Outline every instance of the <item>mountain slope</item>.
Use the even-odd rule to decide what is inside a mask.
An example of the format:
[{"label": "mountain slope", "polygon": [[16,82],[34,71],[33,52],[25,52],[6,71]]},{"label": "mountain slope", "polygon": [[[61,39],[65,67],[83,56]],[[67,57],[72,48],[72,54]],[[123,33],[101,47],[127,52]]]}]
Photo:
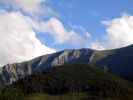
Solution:
[{"label": "mountain slope", "polygon": [[119,49],[116,50],[115,53],[112,54],[107,56],[107,57],[104,58],[99,61],[94,65],[98,66],[103,65],[107,66],[109,72],[110,72],[124,78],[127,78],[132,76],[133,78],[133,72],[132,74],[133,70],[133,45],[130,45],[130,46]]},{"label": "mountain slope", "polygon": [[[88,49],[86,50],[66,50],[52,54],[45,55],[34,59],[30,61],[19,63],[5,65],[4,67],[0,68],[0,83],[2,84],[1,87],[2,88],[7,84],[11,84],[11,83],[28,75],[34,74],[35,72],[42,71],[46,69],[51,66],[61,65],[74,63],[77,62],[88,62],[89,59],[92,53],[92,50]],[[86,61],[83,61],[84,59]],[[82,61],[80,61],[81,59]]]},{"label": "mountain slope", "polygon": [[92,64],[99,68],[100,68],[124,78],[132,77],[133,75],[133,53],[133,45],[130,45],[130,46],[122,48],[110,50],[99,51],[85,48],[83,49],[70,49],[55,53],[46,55],[33,59],[33,60],[20,63],[10,64],[6,65],[1,68],[0,69],[0,85],[2,89],[5,85],[6,85],[11,83],[28,75],[34,74],[36,72],[42,71],[46,69],[51,66],[63,65],[68,64],[78,63],[80,62],[88,64]]},{"label": "mountain slope", "polygon": [[[43,93],[54,94],[54,95],[58,94],[76,92],[88,92],[89,95],[94,96],[97,98],[114,98],[118,100],[132,100],[133,96],[133,84],[126,81],[108,73],[98,69],[90,65],[84,64],[73,64],[71,65],[61,66],[49,68],[46,70],[24,78],[20,80],[19,80],[11,85],[7,86],[2,92],[1,98],[5,98],[2,100],[7,100],[5,99],[10,98],[10,100],[12,100],[11,98],[15,99],[19,98],[21,100],[20,97],[22,98],[32,94],[33,95],[37,93]],[[14,95],[22,95],[20,96],[15,98]]]}]

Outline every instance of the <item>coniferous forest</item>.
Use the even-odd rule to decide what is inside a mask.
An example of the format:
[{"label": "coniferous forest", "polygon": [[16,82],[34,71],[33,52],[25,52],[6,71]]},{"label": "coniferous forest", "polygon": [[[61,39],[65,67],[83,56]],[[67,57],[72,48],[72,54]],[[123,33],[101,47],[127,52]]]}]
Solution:
[{"label": "coniferous forest", "polygon": [[[116,76],[109,73],[101,70],[91,65],[80,63],[77,64],[75,64],[69,65],[52,67],[42,72],[39,72],[33,75],[29,76],[26,77],[20,80],[19,80],[3,89],[0,94],[0,100],[31,100],[26,98],[30,97],[28,96],[33,96],[36,94],[41,94],[42,97],[44,99],[37,99],[35,100],[49,100],[51,96],[55,96],[66,95],[71,94],[71,98],[67,98],[71,100],[76,100],[73,96],[74,93],[79,93],[77,96],[81,94],[87,94],[87,96],[82,96],[77,99],[82,100],[132,100],[133,96],[133,84]],[[50,95],[46,99],[45,96],[43,97],[42,95],[45,95],[45,94]],[[67,100],[65,99],[60,99],[63,100]]]}]

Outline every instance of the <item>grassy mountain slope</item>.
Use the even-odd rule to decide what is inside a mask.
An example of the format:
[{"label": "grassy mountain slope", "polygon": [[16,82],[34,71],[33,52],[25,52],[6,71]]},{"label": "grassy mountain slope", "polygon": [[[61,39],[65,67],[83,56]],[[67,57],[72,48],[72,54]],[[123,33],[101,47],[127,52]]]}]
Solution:
[{"label": "grassy mountain slope", "polygon": [[130,46],[119,49],[116,49],[114,53],[110,55],[109,55],[95,63],[96,66],[101,67],[102,67],[102,68],[106,66],[108,71],[123,78],[133,77],[133,72],[132,74],[133,70],[133,45],[130,45]]},{"label": "grassy mountain slope", "polygon": [[[64,94],[64,97],[65,95],[67,99],[68,93],[88,93],[88,98],[92,97],[99,98],[105,98],[105,100],[107,100],[107,98],[114,100],[132,100],[133,96],[133,84],[117,77],[101,70],[97,69],[97,68],[90,65],[84,64],[73,64],[71,65],[61,66],[48,68],[48,69],[42,72],[39,72],[35,74],[24,78],[20,80],[19,80],[11,85],[10,85],[3,90],[1,95],[1,99],[5,100],[9,100],[7,99],[10,98],[10,100],[17,100],[19,97],[19,100],[23,100],[24,98],[28,98],[30,95],[35,96],[35,94],[42,94],[41,97],[44,94],[49,94],[49,98],[53,95],[57,96],[57,98],[59,94]],[[113,98],[115,98],[115,99],[111,99]]]}]

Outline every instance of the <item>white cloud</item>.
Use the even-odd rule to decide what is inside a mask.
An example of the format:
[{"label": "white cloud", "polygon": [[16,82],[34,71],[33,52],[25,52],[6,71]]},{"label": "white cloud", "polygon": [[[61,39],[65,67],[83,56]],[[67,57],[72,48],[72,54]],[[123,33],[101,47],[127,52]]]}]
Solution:
[{"label": "white cloud", "polygon": [[48,16],[52,14],[53,15],[57,15],[57,16],[59,15],[55,13],[52,9],[52,8],[46,6],[45,4],[47,0],[0,0],[0,4],[1,3],[5,4],[5,7],[8,8],[12,7],[13,8],[16,10],[21,10],[26,13],[31,15],[32,16],[36,16],[42,14],[45,16]]},{"label": "white cloud", "polygon": [[39,23],[40,25],[35,26],[36,28],[37,29],[45,33],[49,33],[50,34],[54,37],[55,43],[55,44],[59,44],[66,43],[66,42],[70,44],[76,45],[80,45],[85,43],[86,41],[81,35],[77,34],[74,30],[69,30],[71,31],[66,30],[63,25],[58,19],[54,18],[50,18],[50,20],[46,22]]},{"label": "white cloud", "polygon": [[35,35],[37,35],[36,34],[33,29],[33,28],[38,31],[43,32],[46,34],[51,34],[53,37],[55,41],[55,44],[61,44],[66,43],[74,45],[78,45],[85,44],[88,42],[80,35],[78,34],[73,30],[69,30],[71,31],[66,30],[63,25],[59,20],[55,18],[51,18],[46,22],[37,22],[30,18],[30,17],[22,15],[20,12],[13,12],[9,13],[4,10],[0,10],[0,48],[0,64],[4,65],[4,64],[16,62],[19,62],[31,59],[38,56],[50,53],[55,52],[55,50],[48,47],[42,44],[41,44],[40,40],[37,39]]},{"label": "white cloud", "polygon": [[107,49],[111,49],[123,47],[127,46],[131,44],[133,44],[133,16],[128,15],[127,13],[123,13],[121,17],[122,18],[116,18],[112,20],[108,21],[103,21],[101,22],[102,24],[107,26],[106,29],[107,35],[106,33],[103,37],[103,41],[99,41],[98,39],[95,41],[90,41],[90,44],[87,45],[87,47],[90,47],[94,49],[102,50]]},{"label": "white cloud", "polygon": [[48,47],[40,43],[40,41],[36,38],[35,33],[32,28],[33,28],[36,23],[29,17],[24,16],[19,12],[13,12],[9,13],[3,10],[0,10],[0,64],[3,65],[8,63],[19,62],[23,61],[28,60],[41,55],[50,53],[55,52],[55,50]]},{"label": "white cloud", "polygon": [[[50,53],[57,52],[53,49],[48,47],[43,44],[42,45],[40,41],[36,36],[36,34],[34,30],[42,32],[46,34],[51,34],[53,37],[55,42],[53,43],[57,44],[61,44],[66,43],[74,45],[79,45],[88,43],[87,42],[87,40],[85,39],[80,35],[75,32],[74,29],[68,31],[59,20],[53,17],[54,18],[50,18],[47,22],[43,21],[38,22],[38,21],[34,19],[35,16],[42,13],[46,15],[51,14],[55,14],[53,10],[49,7],[46,7],[44,4],[43,7],[44,9],[43,10],[41,4],[46,2],[46,0],[11,0],[13,1],[7,0],[0,0],[0,3],[3,3],[4,5],[4,9],[7,8],[12,8],[14,9],[10,12],[9,12],[5,10],[0,10],[0,57],[0,65],[3,65],[9,63],[19,62],[32,59],[38,56]],[[77,27],[80,28],[83,32],[87,32],[84,34],[88,37],[89,37],[89,33],[83,28],[81,27]],[[22,11],[29,15],[32,15],[30,16],[26,16],[26,15],[22,13]]]},{"label": "white cloud", "polygon": [[79,25],[77,26],[78,25],[73,25],[70,23],[69,22],[70,27],[75,30],[77,29],[82,31],[82,34],[86,34],[85,35],[89,40],[91,36],[90,33],[87,32],[85,28]]},{"label": "white cloud", "polygon": [[[32,22],[33,27],[42,32],[51,34],[54,38],[55,42],[53,43],[58,44],[67,43],[69,42],[70,44],[77,45],[84,44],[82,43],[86,42],[83,37],[75,32],[74,29],[70,30],[71,31],[66,30],[62,23],[57,19],[55,18],[51,18],[46,22]],[[14,10],[16,10],[20,12],[21,12],[21,10],[27,14],[29,14],[33,16],[33,19],[30,20],[33,20],[34,18],[34,17],[40,13],[45,15],[52,14],[57,15],[52,9],[52,8],[46,6],[45,3],[49,0],[11,0],[13,1],[9,0],[0,0],[0,4],[1,3],[5,4],[6,8],[14,8]],[[89,33],[83,28],[81,27],[77,27],[83,31],[83,33],[85,32],[86,37],[89,37]],[[72,4],[69,4],[69,7],[72,7]],[[43,3],[43,7],[42,5]]]},{"label": "white cloud", "polygon": [[93,42],[95,41],[92,42],[91,40],[90,44],[87,45],[87,47],[91,47],[91,49],[98,50],[104,50],[105,49],[103,45],[102,45],[98,42]]},{"label": "white cloud", "polygon": [[125,13],[123,13],[121,18],[116,18],[110,21],[102,21],[102,24],[109,26],[106,28],[107,33],[104,37],[104,39],[108,42],[104,44],[105,46],[105,48],[116,48],[126,46],[132,44],[133,44],[133,16],[131,16]]}]

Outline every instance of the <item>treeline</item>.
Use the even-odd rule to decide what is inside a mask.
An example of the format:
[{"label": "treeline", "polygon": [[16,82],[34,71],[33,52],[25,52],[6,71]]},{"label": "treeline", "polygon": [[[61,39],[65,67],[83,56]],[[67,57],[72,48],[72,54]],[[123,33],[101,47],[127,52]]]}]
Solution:
[{"label": "treeline", "polygon": [[26,96],[30,94],[39,93],[58,94],[74,92],[88,92],[95,96],[99,97],[115,97],[119,99],[120,100],[132,100],[133,96],[133,87],[132,83],[126,81],[108,73],[98,69],[90,65],[84,64],[74,64],[72,65],[60,66],[56,67],[52,67],[42,72],[37,73],[33,75],[26,77],[8,86],[2,91],[2,95],[7,95],[6,93],[10,94],[15,91],[17,92],[16,95],[18,95],[17,93],[21,94],[20,97]]}]

